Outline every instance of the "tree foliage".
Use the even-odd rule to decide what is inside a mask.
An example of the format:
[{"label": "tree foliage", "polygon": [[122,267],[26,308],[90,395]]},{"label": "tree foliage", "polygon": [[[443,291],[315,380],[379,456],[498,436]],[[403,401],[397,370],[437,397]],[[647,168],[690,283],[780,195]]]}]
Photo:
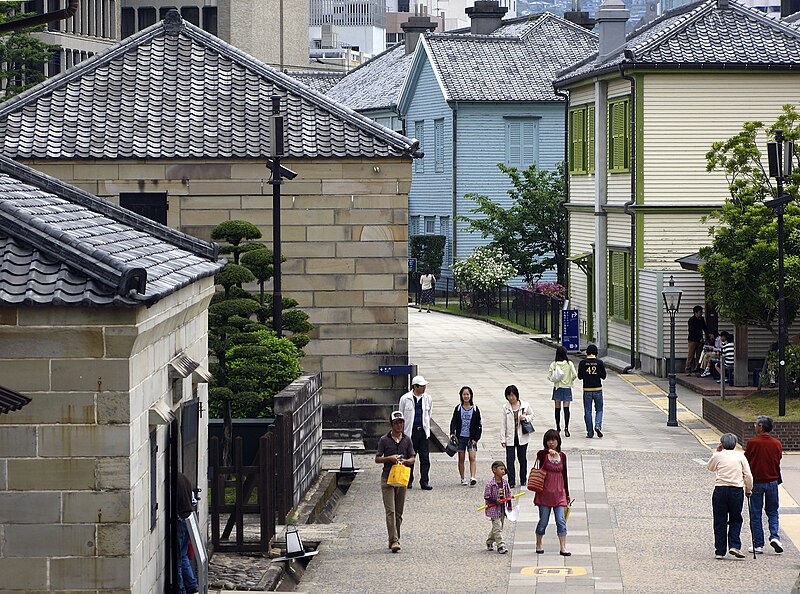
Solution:
[{"label": "tree foliage", "polygon": [[[768,127],[757,121],[745,123],[742,131],[725,141],[714,143],[706,156],[708,171],[723,171],[727,178],[729,195],[723,207],[706,219],[714,222],[709,231],[713,238],[713,244],[699,251],[704,261],[701,270],[709,299],[719,305],[721,315],[731,319],[735,324],[755,326],[777,334],[778,287],[778,260],[777,221],[774,211],[762,204],[777,194],[765,170],[761,148],[765,148],[765,142],[774,140],[775,130],[782,129],[787,140],[796,141],[800,136],[798,111],[788,104],[774,125]],[[797,197],[800,183],[800,167],[795,159],[794,173],[785,180],[784,191],[795,197],[786,207],[784,217],[785,285],[787,325],[795,319],[800,301],[800,202]]]},{"label": "tree foliage", "polygon": [[[57,50],[58,46],[44,43],[30,35],[30,33],[43,30],[44,26],[16,30],[0,39],[0,61],[4,66],[0,71],[0,77],[4,82],[4,88],[0,101],[4,101],[45,80],[45,66]],[[33,15],[33,13],[19,13],[22,2],[1,2],[0,7],[0,24]]]},{"label": "tree foliage", "polygon": [[260,249],[259,244],[242,244],[242,241],[260,239],[262,235],[259,229],[253,224],[247,221],[239,220],[229,220],[221,223],[212,230],[211,238],[216,241],[224,241],[230,245],[221,247],[221,253],[228,253],[233,254],[234,260],[234,264],[239,264],[240,254],[253,249]]},{"label": "tree foliage", "polygon": [[432,273],[435,277],[439,278],[444,258],[444,251],[446,243],[446,237],[439,235],[415,235],[410,238],[409,255],[417,260],[417,272],[424,274],[428,272]]},{"label": "tree foliage", "polygon": [[476,309],[486,304],[492,305],[494,298],[495,289],[517,274],[516,270],[507,257],[500,248],[489,246],[483,246],[476,249],[467,259],[456,262],[452,268],[456,284],[461,295],[468,303],[469,308]]},{"label": "tree foliage", "polygon": [[469,211],[480,218],[461,216],[459,220],[469,223],[468,230],[480,232],[484,238],[491,238],[490,246],[500,248],[527,283],[534,281],[547,271],[556,268],[559,283],[564,283],[566,275],[566,213],[563,206],[565,187],[565,171],[561,163],[554,172],[540,169],[533,165],[523,171],[498,163],[498,168],[510,178],[512,185],[508,192],[513,204],[508,208],[503,207],[486,196],[468,193],[465,197],[476,202],[477,207]]}]

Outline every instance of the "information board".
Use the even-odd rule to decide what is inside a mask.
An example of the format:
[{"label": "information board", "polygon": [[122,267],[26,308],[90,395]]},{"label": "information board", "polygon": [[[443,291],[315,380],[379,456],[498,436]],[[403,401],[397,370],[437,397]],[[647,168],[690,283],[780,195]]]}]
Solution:
[{"label": "information board", "polygon": [[580,349],[579,342],[579,315],[578,310],[567,309],[562,311],[562,345],[569,351],[577,351]]}]

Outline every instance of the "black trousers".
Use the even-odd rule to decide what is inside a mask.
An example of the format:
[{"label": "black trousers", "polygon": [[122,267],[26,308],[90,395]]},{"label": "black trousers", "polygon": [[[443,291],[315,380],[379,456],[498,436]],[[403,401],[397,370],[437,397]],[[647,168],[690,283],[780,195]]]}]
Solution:
[{"label": "black trousers", "polygon": [[[423,428],[413,428],[412,433],[411,441],[416,454],[416,459],[420,464],[420,485],[427,485],[429,481],[430,462],[428,438]],[[416,464],[411,466],[411,476],[409,482],[409,487],[414,483],[414,471]]]},{"label": "black trousers", "polygon": [[513,446],[507,444],[506,449],[506,467],[507,475],[510,486],[516,486],[515,458],[518,458],[520,476],[519,477],[519,485],[526,485],[528,480],[527,467],[527,450],[528,444],[520,445],[518,435],[515,434],[515,438]]}]

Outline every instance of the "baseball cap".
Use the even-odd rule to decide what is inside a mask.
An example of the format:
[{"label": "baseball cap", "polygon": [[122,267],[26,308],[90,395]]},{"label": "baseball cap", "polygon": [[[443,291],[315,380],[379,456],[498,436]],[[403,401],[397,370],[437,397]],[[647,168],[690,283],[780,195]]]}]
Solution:
[{"label": "baseball cap", "polygon": [[412,379],[411,384],[413,386],[415,385],[426,386],[428,382],[425,380],[423,376],[419,375],[417,375]]},{"label": "baseball cap", "polygon": [[393,421],[399,420],[404,421],[404,417],[402,412],[400,411],[393,411],[391,414],[390,418],[390,422],[395,422]]}]

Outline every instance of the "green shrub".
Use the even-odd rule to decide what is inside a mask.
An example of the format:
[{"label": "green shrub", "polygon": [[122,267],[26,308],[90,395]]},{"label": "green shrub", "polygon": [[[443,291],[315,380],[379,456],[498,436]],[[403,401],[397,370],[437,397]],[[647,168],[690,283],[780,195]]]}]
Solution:
[{"label": "green shrub", "polygon": [[446,237],[439,235],[417,235],[410,238],[410,257],[417,259],[417,273],[424,273],[430,271],[435,277],[439,278],[444,257],[444,250],[446,243]]}]

